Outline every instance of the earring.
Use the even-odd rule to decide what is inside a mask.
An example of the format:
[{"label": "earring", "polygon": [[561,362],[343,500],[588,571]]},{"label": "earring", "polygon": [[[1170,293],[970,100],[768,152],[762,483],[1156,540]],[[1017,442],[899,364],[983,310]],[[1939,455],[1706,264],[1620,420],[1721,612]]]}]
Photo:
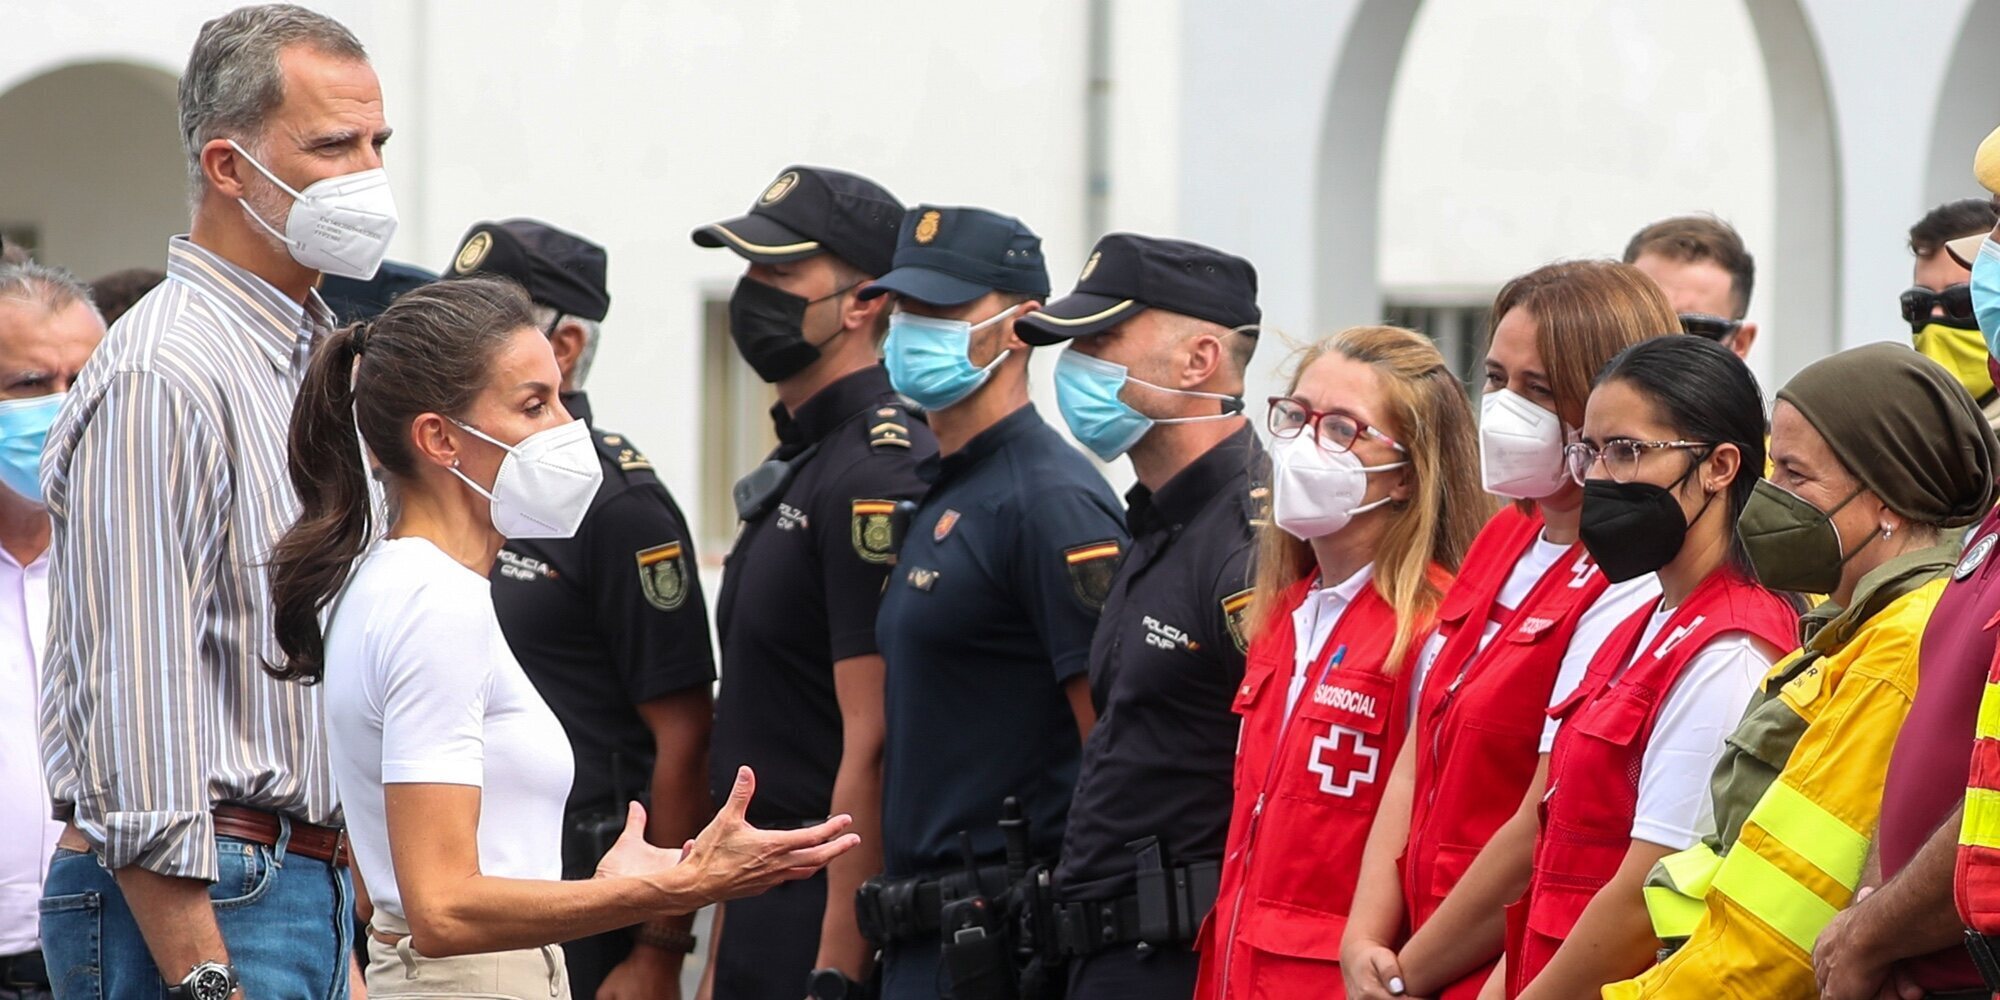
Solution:
[{"label": "earring", "polygon": [[1883,538],[1887,539],[1892,537],[1894,532],[1893,526],[1884,526],[1881,531],[1881,534]]}]

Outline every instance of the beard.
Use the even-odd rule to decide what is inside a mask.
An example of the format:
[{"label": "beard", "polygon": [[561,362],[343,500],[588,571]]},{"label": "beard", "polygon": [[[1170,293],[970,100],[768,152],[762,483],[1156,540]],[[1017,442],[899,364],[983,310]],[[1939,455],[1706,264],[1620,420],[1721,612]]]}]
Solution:
[{"label": "beard", "polygon": [[[279,188],[260,173],[245,186],[243,199],[247,210],[279,233],[285,233],[293,203],[291,196]],[[252,227],[259,238],[276,253],[290,255],[290,246],[286,241],[253,222]]]}]

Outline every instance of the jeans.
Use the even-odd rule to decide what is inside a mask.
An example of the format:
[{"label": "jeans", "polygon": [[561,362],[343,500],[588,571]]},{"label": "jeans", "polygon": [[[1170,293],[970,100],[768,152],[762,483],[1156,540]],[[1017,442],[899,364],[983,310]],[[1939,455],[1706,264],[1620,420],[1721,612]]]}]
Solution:
[{"label": "jeans", "polygon": [[[228,837],[217,837],[218,879],[208,888],[219,927],[245,995],[253,1000],[347,1000],[352,946],[353,886],[348,871],[285,851],[286,833],[275,848]],[[40,936],[56,1000],[160,1000],[167,988],[113,877],[92,855],[58,848],[51,861],[40,906]],[[173,970],[176,983],[188,970]]]}]

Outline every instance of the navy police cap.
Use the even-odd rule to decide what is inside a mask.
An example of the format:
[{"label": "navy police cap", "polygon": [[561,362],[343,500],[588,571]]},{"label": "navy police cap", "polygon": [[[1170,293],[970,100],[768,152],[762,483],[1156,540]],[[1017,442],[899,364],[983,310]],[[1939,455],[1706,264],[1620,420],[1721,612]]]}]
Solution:
[{"label": "navy police cap", "polygon": [[802,259],[824,252],[832,253],[872,277],[889,271],[905,209],[887,190],[867,178],[831,169],[797,165],[786,168],[770,183],[745,215],[696,228],[690,238],[698,245],[711,248],[727,248],[753,263],[778,264]]},{"label": "navy police cap", "polygon": [[533,219],[513,219],[500,222],[482,222],[474,225],[461,240],[445,273],[446,279],[485,273],[508,278],[521,285],[533,302],[562,314],[600,322],[608,313],[610,298],[607,287],[607,254],[603,247],[579,236]]},{"label": "navy police cap", "polygon": [[1049,295],[1050,283],[1039,237],[1016,218],[977,208],[922,205],[908,211],[898,239],[892,270],[862,290],[861,298],[870,298],[891,292],[932,306],[955,307],[997,290],[1041,299]]},{"label": "navy police cap", "polygon": [[1257,285],[1255,270],[1247,260],[1197,243],[1115,232],[1100,238],[1071,293],[1016,321],[1016,333],[1030,345],[1045,346],[1074,338],[1101,333],[1147,308],[1158,308],[1235,329],[1247,327],[1253,337],[1262,315],[1256,302]]}]

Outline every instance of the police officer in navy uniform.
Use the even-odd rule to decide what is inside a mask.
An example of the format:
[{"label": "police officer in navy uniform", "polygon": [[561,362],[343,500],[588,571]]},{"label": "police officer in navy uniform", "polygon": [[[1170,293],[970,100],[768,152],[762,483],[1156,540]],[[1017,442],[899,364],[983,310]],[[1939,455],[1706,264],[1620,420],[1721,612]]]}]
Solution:
[{"label": "police officer in navy uniform", "polygon": [[[692,537],[680,509],[633,441],[597,425],[582,389],[609,305],[605,250],[585,239],[534,220],[517,219],[471,227],[446,269],[446,279],[478,273],[508,277],[526,288],[562,373],[561,399],[567,411],[590,425],[603,471],[602,485],[577,533],[569,539],[508,540],[498,554],[490,577],[496,612],[512,651],[570,736],[576,773],[566,812],[563,846],[564,878],[588,878],[623,826],[627,801],[648,803],[646,838],[655,845],[677,847],[699,830],[712,812],[703,764],[712,716],[713,655]],[[567,943],[564,952],[574,996],[592,998],[606,981],[622,986],[621,994],[678,998],[681,961],[694,947],[689,918],[675,918]]]},{"label": "police officer in navy uniform", "polygon": [[773,413],[779,444],[768,460],[736,485],[740,532],[726,563],[717,607],[723,672],[710,767],[714,789],[725,795],[740,765],[753,766],[759,785],[750,807],[750,821],[765,827],[804,825],[838,813],[850,814],[863,843],[810,880],[793,882],[722,908],[712,975],[713,1000],[758,1000],[806,996],[810,984],[835,995],[870,974],[874,954],[857,927],[853,898],[861,882],[879,870],[883,667],[876,632],[876,612],[893,555],[895,511],[924,493],[915,467],[936,453],[935,439],[892,390],[877,357],[887,301],[861,297],[872,279],[889,270],[904,206],[872,180],[833,170],[794,165],[768,184],[745,215],[694,230],[697,245],[730,249],[749,263],[729,303],[730,335],[746,363],[777,391]]},{"label": "police officer in navy uniform", "polygon": [[1099,241],[1072,294],[1021,320],[1021,338],[1038,346],[1069,342],[1055,369],[1059,407],[1075,437],[1106,462],[1129,456],[1138,482],[1127,494],[1131,546],[1109,590],[1090,651],[1090,684],[1099,719],[1086,744],[1054,884],[1062,906],[1052,932],[1070,963],[1070,1000],[1168,1000],[1193,996],[1196,979],[1195,933],[1214,898],[1232,800],[1232,770],[1238,722],[1230,706],[1245,666],[1244,614],[1251,598],[1254,525],[1268,515],[1267,463],[1254,430],[1242,415],[1245,372],[1257,342],[1256,276],[1248,261],[1198,244],[1114,233]]},{"label": "police officer in navy uniform", "polygon": [[1085,672],[1090,639],[1127,537],[1116,498],[1094,466],[1045,422],[1027,395],[1030,346],[1016,332],[1049,292],[1040,239],[1016,219],[979,209],[919,206],[904,221],[893,270],[868,291],[896,295],[885,357],[895,388],[928,410],[942,458],[926,470],[932,487],[910,524],[876,624],[888,666],[886,700],[888,732],[883,805],[884,899],[915,898],[923,910],[910,921],[870,917],[885,927],[884,1000],[936,997],[949,988],[940,948],[960,936],[937,901],[954,894],[951,878],[990,896],[1001,888],[1007,843],[1000,827],[1005,799],[1018,799],[1032,854],[1051,859],[1060,843],[1082,744],[1094,721]]}]

